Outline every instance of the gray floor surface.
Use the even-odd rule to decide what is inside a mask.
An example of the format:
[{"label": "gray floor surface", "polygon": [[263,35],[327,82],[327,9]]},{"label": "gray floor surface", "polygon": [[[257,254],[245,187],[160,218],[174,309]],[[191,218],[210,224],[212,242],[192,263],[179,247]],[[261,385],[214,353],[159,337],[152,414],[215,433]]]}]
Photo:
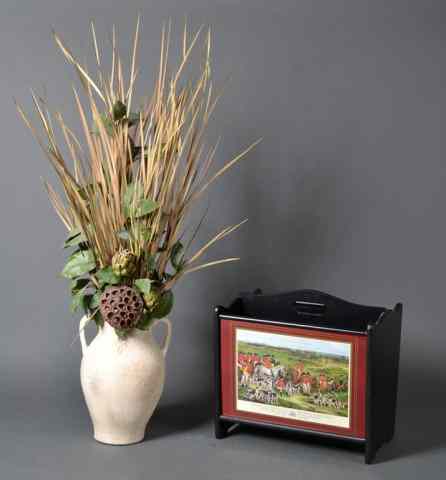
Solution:
[{"label": "gray floor surface", "polygon": [[145,441],[137,445],[122,447],[113,447],[96,443],[92,438],[88,415],[78,391],[61,393],[35,392],[31,394],[12,392],[2,394],[0,445],[0,480],[44,479],[49,480],[87,480],[192,479],[229,479],[262,480],[297,478],[312,479],[426,479],[443,478],[446,470],[446,441],[444,433],[444,407],[439,406],[427,409],[422,415],[419,407],[405,405],[404,397],[399,410],[396,439],[379,453],[376,465],[364,465],[362,451],[323,445],[265,432],[244,429],[223,440],[214,439],[211,417],[210,398],[183,398],[174,403],[162,402],[152,420]]}]

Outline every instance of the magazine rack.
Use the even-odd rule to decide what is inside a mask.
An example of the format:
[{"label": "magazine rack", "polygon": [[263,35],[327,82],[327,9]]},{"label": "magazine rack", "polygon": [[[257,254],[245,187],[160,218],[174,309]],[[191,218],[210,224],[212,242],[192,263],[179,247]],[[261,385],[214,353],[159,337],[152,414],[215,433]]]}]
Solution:
[{"label": "magazine rack", "polygon": [[[265,295],[258,290],[251,294],[243,294],[233,302],[229,308],[218,306],[215,311],[215,436],[219,439],[224,438],[234,426],[246,424],[364,445],[366,463],[372,462],[378,449],[393,438],[395,425],[402,313],[402,306],[399,302],[393,309],[358,305],[318,291],[304,290],[274,295]],[[331,360],[345,366],[348,384],[327,383],[331,369],[326,376],[323,368],[314,364],[328,365]],[[277,361],[274,368],[264,350],[270,346],[278,356],[286,352],[290,363],[286,368]],[[262,348],[263,358],[256,353],[247,355],[238,351],[240,338],[253,338],[252,348],[257,351]],[[289,401],[300,397],[308,407],[301,409]],[[346,354],[332,354],[329,348],[346,349]],[[295,368],[289,375],[294,358],[304,358]],[[306,363],[314,366],[312,372],[301,372]],[[258,382],[266,383],[272,391],[261,390]],[[303,349],[293,350],[292,345],[308,345]],[[348,399],[344,404],[337,398],[343,396]],[[308,353],[313,347],[320,350]],[[266,372],[264,377],[259,376],[262,371]],[[274,369],[280,372],[274,377]],[[265,344],[257,338],[266,339]],[[328,353],[319,353],[326,348]],[[290,393],[285,392],[285,384]]]}]

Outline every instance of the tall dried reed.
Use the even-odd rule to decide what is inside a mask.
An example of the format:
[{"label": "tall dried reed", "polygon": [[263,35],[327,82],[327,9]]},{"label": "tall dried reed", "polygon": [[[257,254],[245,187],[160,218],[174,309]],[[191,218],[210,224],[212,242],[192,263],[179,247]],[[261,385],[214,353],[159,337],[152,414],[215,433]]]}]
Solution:
[{"label": "tall dried reed", "polygon": [[[214,244],[236,230],[243,222],[225,228],[190,255],[180,238],[188,214],[205,191],[230,168],[242,159],[259,141],[254,143],[218,169],[213,166],[217,145],[206,147],[204,140],[206,130],[219,98],[211,82],[211,34],[201,28],[192,35],[184,28],[179,65],[171,71],[168,65],[171,31],[170,24],[162,29],[159,67],[152,95],[135,114],[133,108],[135,87],[138,74],[138,49],[141,23],[138,17],[134,39],[127,83],[123,71],[123,62],[118,52],[115,27],[112,34],[111,67],[106,70],[93,23],[91,32],[96,61],[96,76],[90,73],[87,65],[80,63],[54,31],[54,39],[68,62],[73,66],[80,80],[81,92],[73,87],[74,99],[79,116],[83,139],[78,138],[59,112],[50,113],[45,101],[32,93],[41,128],[35,127],[19,104],[17,109],[46,154],[60,181],[64,199],[46,182],[46,187],[53,206],[73,238],[80,234],[93,253],[97,270],[109,266],[115,253],[126,248],[138,258],[137,278],[149,277],[151,267],[168,290],[182,275],[207,267],[233,261],[238,258],[226,258],[205,263],[198,262],[203,254]],[[204,53],[196,80],[184,78],[193,51],[201,45]]]}]

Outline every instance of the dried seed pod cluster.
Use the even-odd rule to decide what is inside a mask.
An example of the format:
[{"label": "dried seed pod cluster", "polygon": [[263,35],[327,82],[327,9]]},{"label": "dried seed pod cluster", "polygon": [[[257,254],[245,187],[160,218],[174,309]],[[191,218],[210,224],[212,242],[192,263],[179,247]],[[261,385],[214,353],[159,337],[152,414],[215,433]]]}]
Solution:
[{"label": "dried seed pod cluster", "polygon": [[152,287],[149,292],[144,294],[143,297],[145,305],[149,312],[153,311],[157,306],[159,303],[161,296],[161,292],[159,288],[153,287]]},{"label": "dried seed pod cluster", "polygon": [[137,266],[137,260],[136,256],[126,249],[118,251],[113,257],[112,260],[112,269],[114,274],[118,276],[127,277],[131,277],[135,273]]},{"label": "dried seed pod cluster", "polygon": [[139,292],[128,286],[121,285],[119,286],[111,286],[105,289],[100,299],[100,311],[103,318],[106,321],[114,328],[123,330],[135,327],[142,315],[144,306],[143,300]]}]

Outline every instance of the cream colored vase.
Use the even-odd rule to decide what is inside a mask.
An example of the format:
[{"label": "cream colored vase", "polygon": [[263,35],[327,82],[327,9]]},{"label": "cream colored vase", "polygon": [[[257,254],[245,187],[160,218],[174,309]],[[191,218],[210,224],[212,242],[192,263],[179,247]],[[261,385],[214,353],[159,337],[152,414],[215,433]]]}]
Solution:
[{"label": "cream colored vase", "polygon": [[[119,339],[114,330],[108,323],[98,330],[96,337],[87,345],[84,330],[87,319],[82,317],[79,328],[83,356],[80,371],[81,383],[86,402],[94,426],[94,438],[99,442],[116,445],[132,444],[143,440],[147,424],[157,406],[164,386],[165,370],[165,358],[171,338],[171,322],[166,318],[156,320],[148,331],[134,329],[125,340]],[[167,326],[166,338],[160,348],[152,334],[154,327],[161,322]]]}]

